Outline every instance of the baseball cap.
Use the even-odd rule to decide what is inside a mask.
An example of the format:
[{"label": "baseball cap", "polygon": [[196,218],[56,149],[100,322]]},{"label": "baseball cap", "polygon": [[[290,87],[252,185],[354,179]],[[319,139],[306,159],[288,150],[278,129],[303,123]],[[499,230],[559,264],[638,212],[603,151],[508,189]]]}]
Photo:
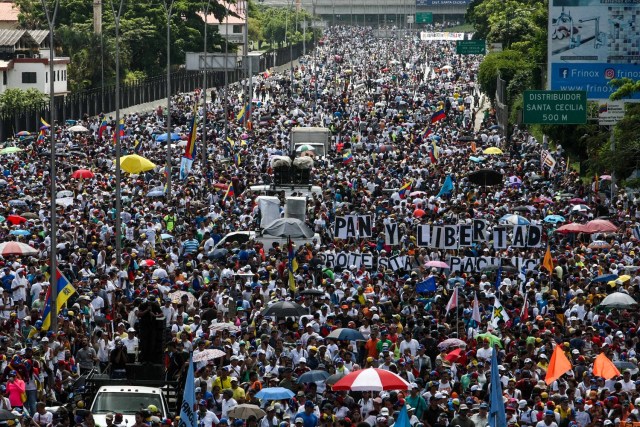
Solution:
[{"label": "baseball cap", "polygon": [[304,423],[304,422],[303,418],[299,417],[297,418],[296,418],[294,422],[297,424],[298,423]]}]

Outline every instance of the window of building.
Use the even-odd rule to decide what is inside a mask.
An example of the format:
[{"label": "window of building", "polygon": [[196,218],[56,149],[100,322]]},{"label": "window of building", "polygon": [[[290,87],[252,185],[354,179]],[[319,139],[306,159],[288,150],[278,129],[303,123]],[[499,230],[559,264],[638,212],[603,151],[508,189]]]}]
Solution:
[{"label": "window of building", "polygon": [[22,83],[25,84],[33,84],[37,83],[37,73],[35,72],[22,72]]},{"label": "window of building", "polygon": [[3,71],[3,85],[7,86],[7,71]]},{"label": "window of building", "polygon": [[233,33],[242,33],[243,31],[243,25],[233,25],[232,30]]}]

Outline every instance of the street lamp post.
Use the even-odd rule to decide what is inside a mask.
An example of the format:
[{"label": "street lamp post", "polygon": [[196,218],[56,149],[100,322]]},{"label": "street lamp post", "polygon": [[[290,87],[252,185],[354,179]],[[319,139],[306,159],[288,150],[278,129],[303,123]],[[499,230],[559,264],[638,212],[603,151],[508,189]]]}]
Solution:
[{"label": "street lamp post", "polygon": [[120,0],[117,12],[113,0],[111,0],[111,7],[114,18],[115,29],[116,47],[115,67],[116,75],[115,106],[116,121],[115,130],[115,147],[116,151],[115,156],[116,160],[115,164],[116,180],[116,207],[115,228],[116,250],[116,261],[118,268],[121,266],[121,258],[122,246],[121,235],[122,231],[121,218],[121,213],[122,209],[121,202],[121,169],[120,165],[121,149],[120,124],[120,52],[119,39],[120,19],[122,15],[124,0]]},{"label": "street lamp post", "polygon": [[167,26],[166,33],[167,41],[166,52],[167,50],[166,67],[166,76],[167,80],[166,84],[167,100],[167,110],[166,131],[167,135],[166,146],[166,165],[165,170],[167,175],[166,188],[166,196],[169,201],[171,197],[171,183],[172,163],[171,140],[171,93],[170,70],[171,61],[170,60],[170,26],[173,10],[174,0],[170,0],[167,4],[164,0],[162,3],[164,10],[165,8]]},{"label": "street lamp post", "polygon": [[49,55],[49,90],[50,114],[49,118],[50,132],[50,206],[50,285],[51,289],[50,320],[50,325],[49,330],[53,331],[57,330],[57,249],[56,198],[56,168],[55,145],[55,116],[54,57],[54,28],[60,0],[54,0],[52,10],[48,6],[46,0],[41,0],[45,12],[49,30],[49,40],[50,44]]},{"label": "street lamp post", "polygon": [[208,60],[207,53],[207,40],[208,14],[211,2],[211,0],[207,0],[206,7],[203,0],[204,18],[204,58],[203,81],[203,86],[202,90],[203,94],[203,109],[202,132],[202,170],[206,168],[208,158],[207,141],[207,75]]}]

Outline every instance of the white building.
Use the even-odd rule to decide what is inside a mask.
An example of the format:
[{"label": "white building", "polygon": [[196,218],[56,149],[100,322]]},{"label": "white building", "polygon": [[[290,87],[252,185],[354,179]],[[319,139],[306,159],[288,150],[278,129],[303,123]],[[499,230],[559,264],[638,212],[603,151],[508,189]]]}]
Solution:
[{"label": "white building", "polygon": [[[232,13],[239,16],[226,16],[223,21],[218,21],[214,15],[215,14],[209,14],[206,18],[207,24],[217,28],[219,34],[229,42],[235,44],[244,44],[244,27],[246,22],[244,8],[246,3],[241,0],[236,4],[234,3],[228,3],[223,1],[219,2]],[[203,12],[198,12],[199,16],[204,20],[206,19]]]},{"label": "white building", "polygon": [[[30,30],[0,29],[0,71],[2,75],[0,81],[0,94],[9,88],[17,88],[25,90],[30,88],[34,88],[49,95],[49,32],[45,30]],[[68,92],[67,85],[67,67],[70,61],[69,57],[54,57],[54,95],[64,95]]]}]

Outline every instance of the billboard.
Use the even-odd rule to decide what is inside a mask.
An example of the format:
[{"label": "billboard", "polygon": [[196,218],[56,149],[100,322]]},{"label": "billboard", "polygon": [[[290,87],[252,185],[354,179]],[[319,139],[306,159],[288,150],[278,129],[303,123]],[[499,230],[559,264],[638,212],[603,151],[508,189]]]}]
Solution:
[{"label": "billboard", "polygon": [[[548,48],[550,90],[573,90],[586,91],[589,100],[606,99],[616,90],[608,84],[612,79],[626,77],[635,80],[640,79],[640,0],[549,0],[549,15]],[[640,102],[640,94],[635,94],[635,100]]]},{"label": "billboard", "polygon": [[416,6],[460,6],[467,7],[471,0],[416,0]]}]

